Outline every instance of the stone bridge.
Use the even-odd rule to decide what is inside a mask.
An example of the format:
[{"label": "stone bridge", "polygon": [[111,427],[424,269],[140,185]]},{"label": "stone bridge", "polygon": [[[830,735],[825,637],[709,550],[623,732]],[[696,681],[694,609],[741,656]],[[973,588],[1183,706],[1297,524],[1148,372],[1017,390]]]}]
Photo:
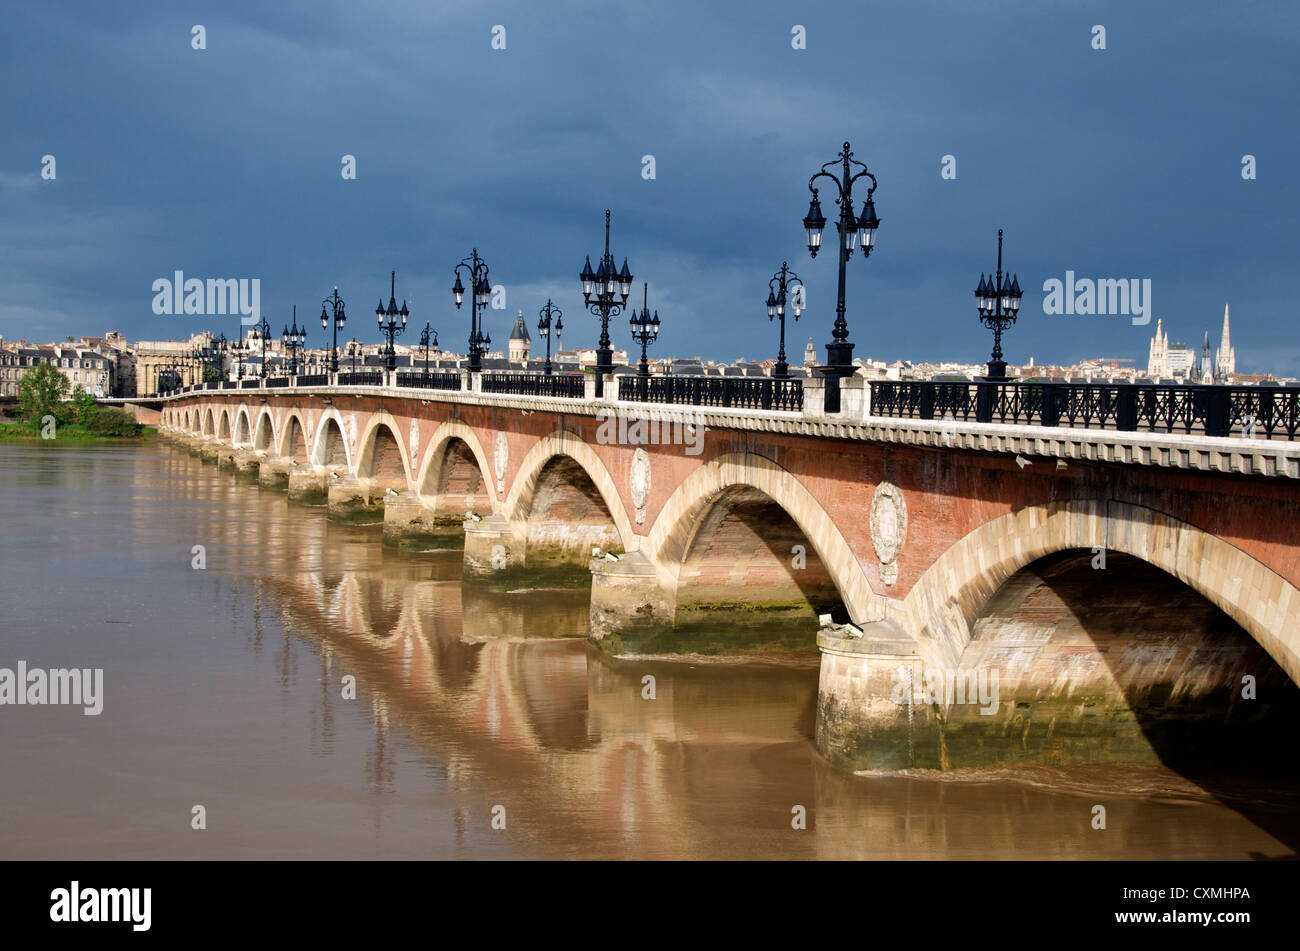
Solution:
[{"label": "stone bridge", "polygon": [[[162,399],[160,430],[193,450],[347,521],[383,521],[385,542],[416,548],[463,544],[465,575],[510,583],[565,572],[591,581],[590,636],[618,652],[651,632],[797,625],[822,650],[816,745],[832,761],[855,770],[1015,761],[1055,762],[1171,759],[1199,746],[1192,724],[1209,721],[1229,738],[1293,711],[1300,672],[1300,553],[1293,514],[1300,495],[1300,446],[1278,441],[961,422],[883,419],[852,412],[827,417],[814,399],[801,412],[640,404],[620,400],[613,385],[602,400],[413,389],[386,385],[199,390]],[[953,693],[991,671],[1002,698],[993,712]]]}]

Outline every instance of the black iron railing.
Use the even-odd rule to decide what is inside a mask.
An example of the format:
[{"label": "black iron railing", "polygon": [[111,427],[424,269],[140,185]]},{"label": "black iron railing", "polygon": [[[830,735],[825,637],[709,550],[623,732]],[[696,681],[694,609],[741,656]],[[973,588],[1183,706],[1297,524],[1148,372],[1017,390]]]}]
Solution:
[{"label": "black iron railing", "polygon": [[294,386],[321,386],[328,385],[330,376],[326,373],[320,373],[318,374],[301,374],[294,378]]},{"label": "black iron railing", "polygon": [[379,370],[359,370],[338,373],[338,386],[351,386],[358,385],[379,386],[384,384],[384,372]]},{"label": "black iron railing", "polygon": [[461,389],[461,377],[459,371],[439,372],[422,372],[399,373],[396,378],[398,387],[406,387],[456,391]]},{"label": "black iron railing", "polygon": [[[238,385],[240,388],[249,389],[257,388],[264,382],[256,379],[238,381]],[[265,381],[265,385],[269,386],[273,384],[275,378],[272,378]]]},{"label": "black iron railing", "polygon": [[795,379],[707,377],[701,376],[660,376],[642,377],[626,376],[619,379],[619,396],[621,400],[638,402],[799,412],[803,409],[803,394],[802,381]]},{"label": "black iron railing", "polygon": [[513,395],[578,398],[584,397],[584,377],[580,374],[512,374],[486,373],[482,375],[481,386],[482,392]]},{"label": "black iron railing", "polygon": [[238,388],[239,384],[239,381],[226,380],[224,381],[220,381],[220,389],[231,389]]},{"label": "black iron railing", "polygon": [[290,377],[276,377],[267,380],[265,386],[269,388],[287,387],[290,383]]},{"label": "black iron railing", "polygon": [[1300,423],[1300,389],[1271,386],[1218,386],[1193,384],[1013,383],[918,381],[871,381],[871,416],[1023,424],[1227,436],[1236,433],[1249,437],[1295,439]]}]

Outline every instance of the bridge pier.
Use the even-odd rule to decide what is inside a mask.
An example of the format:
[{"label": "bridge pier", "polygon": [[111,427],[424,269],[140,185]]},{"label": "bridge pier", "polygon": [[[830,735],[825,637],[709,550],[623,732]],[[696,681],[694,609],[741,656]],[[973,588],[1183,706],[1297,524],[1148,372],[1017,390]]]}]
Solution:
[{"label": "bridge pier", "polygon": [[616,561],[593,558],[589,563],[592,579],[589,625],[589,637],[599,641],[609,635],[642,627],[673,624],[675,610],[675,595],[661,585],[654,564],[640,551],[620,555]]},{"label": "bridge pier", "polygon": [[521,527],[515,525],[503,514],[497,513],[478,521],[468,520],[464,522],[465,541],[464,550],[464,572],[471,575],[490,576],[509,570],[523,568],[526,543],[525,534]]},{"label": "bridge pier", "polygon": [[915,643],[887,621],[865,624],[860,639],[825,628],[816,637],[821,656],[814,748],[835,766],[854,771],[886,771],[913,768],[941,768],[939,739],[931,707],[922,703],[924,665],[915,651]]},{"label": "bridge pier", "polygon": [[259,463],[258,472],[258,481],[263,487],[275,489],[287,489],[289,482],[289,474],[292,468],[288,460],[267,458],[262,458]]},{"label": "bridge pier", "polygon": [[309,467],[291,466],[288,472],[288,485],[287,490],[289,500],[307,505],[324,505],[328,500],[326,483],[327,473]]},{"label": "bridge pier", "polygon": [[391,546],[412,549],[446,548],[459,547],[463,542],[464,533],[463,516],[457,517],[439,513],[425,503],[418,493],[407,490],[385,497],[383,516],[383,543]]},{"label": "bridge pier", "polygon": [[238,475],[255,479],[259,478],[262,458],[257,452],[246,449],[238,449],[233,452],[232,461]]},{"label": "bridge pier", "polygon": [[351,475],[344,474],[327,478],[327,507],[329,517],[339,521],[363,524],[372,524],[383,520],[384,496],[374,497],[368,482]]}]

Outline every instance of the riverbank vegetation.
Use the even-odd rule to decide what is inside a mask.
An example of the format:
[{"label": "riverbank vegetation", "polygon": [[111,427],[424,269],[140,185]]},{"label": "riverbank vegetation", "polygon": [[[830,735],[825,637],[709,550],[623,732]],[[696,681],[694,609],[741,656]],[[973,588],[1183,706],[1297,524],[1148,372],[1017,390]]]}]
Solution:
[{"label": "riverbank vegetation", "polygon": [[118,408],[99,406],[93,396],[80,386],[71,387],[67,378],[50,364],[42,363],[37,365],[19,381],[17,389],[18,403],[4,409],[4,420],[0,422],[0,439],[85,440],[139,438],[145,429],[130,413]]}]

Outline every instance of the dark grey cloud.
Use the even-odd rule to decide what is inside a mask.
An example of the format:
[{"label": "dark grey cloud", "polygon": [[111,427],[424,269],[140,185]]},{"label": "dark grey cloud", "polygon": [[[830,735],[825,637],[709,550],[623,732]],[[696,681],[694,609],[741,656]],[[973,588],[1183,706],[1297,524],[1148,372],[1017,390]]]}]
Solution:
[{"label": "dark grey cloud", "polygon": [[[1070,269],[1082,276],[1151,278],[1155,311],[1175,337],[1197,343],[1230,300],[1240,369],[1300,373],[1300,349],[1292,329],[1296,183],[1297,10],[1293,5],[1180,3],[1049,5],[1038,3],[798,4],[762,1],[743,5],[547,3],[90,3],[6,7],[0,61],[6,92],[0,148],[0,334],[40,339],[118,328],[133,337],[181,336],[208,321],[151,314],[151,282],[178,269],[199,277],[261,277],[264,310],[277,329],[295,302],[310,315],[337,282],[363,338],[374,338],[370,315],[393,267],[419,325],[430,319],[448,344],[464,337],[468,319],[450,305],[450,268],[477,245],[508,292],[507,310],[489,314],[488,329],[503,340],[517,307],[532,316],[549,294],[567,311],[565,343],[595,342],[595,320],[582,314],[576,274],[586,254],[599,251],[604,207],[614,209],[614,251],[645,281],[665,323],[657,351],[725,359],[772,355],[776,336],[763,311],[767,277],[787,259],[809,284],[810,308],[790,339],[828,341],[836,271],[829,254],[810,261],[801,239],[808,178],[847,138],[880,179],[878,252],[849,264],[849,320],[860,357],[982,360],[989,340],[974,318],[972,287],[993,262],[997,227],[1007,229],[1006,255],[1026,291],[1021,323],[1007,337],[1011,360],[1066,361],[1092,355],[1143,358],[1151,331],[1121,318],[1044,316],[1041,283]],[[40,182],[40,157],[57,156],[58,181]],[[1259,180],[1241,180],[1241,156],[1257,156]],[[342,154],[357,156],[358,180],[340,179]],[[207,51],[190,49],[190,27],[207,27]],[[1091,25],[1106,26],[1108,49],[1090,49]],[[940,179],[942,155],[956,156],[957,180]],[[506,26],[507,50],[490,49],[493,25]],[[790,49],[794,24],[807,28],[808,49]],[[655,156],[657,179],[641,179],[641,156]]]}]

